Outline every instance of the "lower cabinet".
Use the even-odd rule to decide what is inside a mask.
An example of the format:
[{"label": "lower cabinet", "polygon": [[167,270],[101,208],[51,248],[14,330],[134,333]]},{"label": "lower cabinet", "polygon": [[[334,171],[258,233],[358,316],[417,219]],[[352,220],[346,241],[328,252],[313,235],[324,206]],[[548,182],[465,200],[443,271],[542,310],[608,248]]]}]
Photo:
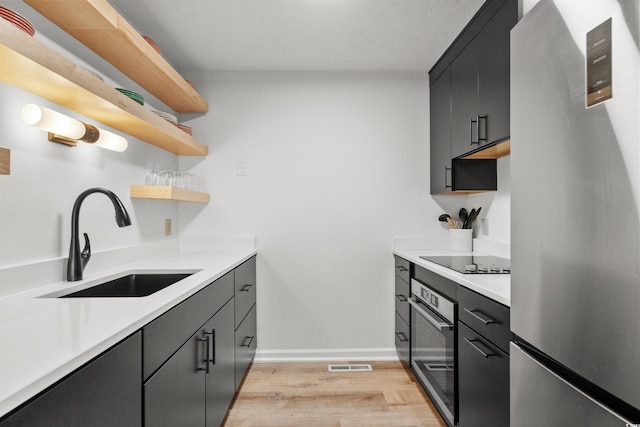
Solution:
[{"label": "lower cabinet", "polygon": [[458,321],[459,393],[459,427],[509,427],[509,356],[490,342],[462,323]]},{"label": "lower cabinet", "polygon": [[233,301],[229,301],[207,322],[198,329],[162,367],[147,380],[144,386],[145,426],[174,426],[181,425],[220,426],[235,392],[234,363],[234,335],[233,326],[234,318]]},{"label": "lower cabinet", "polygon": [[131,426],[220,426],[240,384],[255,354],[257,341],[256,326],[256,257],[252,257],[234,270],[226,274],[149,323],[141,329],[69,375],[18,408],[0,419],[0,427],[8,427]]},{"label": "lower cabinet", "polygon": [[140,426],[142,422],[141,384],[140,379],[142,375],[141,348],[141,333],[137,332],[29,401],[22,407],[0,421],[0,427],[27,426],[31,427],[108,426]]}]

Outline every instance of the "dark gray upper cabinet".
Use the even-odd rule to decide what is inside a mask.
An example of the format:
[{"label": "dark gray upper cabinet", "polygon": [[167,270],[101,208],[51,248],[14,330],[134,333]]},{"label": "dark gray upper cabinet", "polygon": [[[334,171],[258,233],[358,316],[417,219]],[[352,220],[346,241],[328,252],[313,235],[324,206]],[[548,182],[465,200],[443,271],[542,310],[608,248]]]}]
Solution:
[{"label": "dark gray upper cabinet", "polygon": [[509,0],[497,11],[480,31],[451,63],[452,123],[452,156],[456,158],[495,142],[507,139],[510,135],[509,118],[510,98],[510,30],[517,23],[518,13],[518,1]]},{"label": "dark gray upper cabinet", "polygon": [[[431,194],[455,192],[462,193],[497,190],[497,171],[495,159],[504,154],[505,149],[490,153],[481,150],[508,140],[510,135],[509,121],[510,95],[510,30],[517,22],[519,14],[519,0],[489,0],[485,4],[430,71],[430,94]],[[472,154],[474,158],[464,158]]]},{"label": "dark gray upper cabinet", "polygon": [[451,73],[451,110],[452,132],[452,157],[458,157],[476,148],[478,144],[478,61],[477,38],[472,41],[453,62],[450,67]]},{"label": "dark gray upper cabinet", "polygon": [[481,145],[503,140],[510,137],[510,30],[516,25],[518,18],[518,1],[507,1],[482,30],[477,38],[478,50],[478,114],[485,117],[484,122],[481,118],[479,125],[484,141],[480,141]]},{"label": "dark gray upper cabinet", "polygon": [[430,150],[430,178],[431,193],[433,194],[451,191],[452,187],[451,150],[451,123],[450,70],[446,69],[430,86],[430,139],[431,143]]}]

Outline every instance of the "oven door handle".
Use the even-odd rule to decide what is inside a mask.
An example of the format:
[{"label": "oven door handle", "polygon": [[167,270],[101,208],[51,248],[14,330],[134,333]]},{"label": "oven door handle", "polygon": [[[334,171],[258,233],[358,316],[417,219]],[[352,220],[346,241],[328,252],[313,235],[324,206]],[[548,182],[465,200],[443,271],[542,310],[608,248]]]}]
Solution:
[{"label": "oven door handle", "polygon": [[454,330],[454,325],[449,323],[440,321],[435,318],[431,315],[425,310],[416,302],[412,299],[408,299],[409,304],[419,313],[435,327],[440,331],[447,330]]}]

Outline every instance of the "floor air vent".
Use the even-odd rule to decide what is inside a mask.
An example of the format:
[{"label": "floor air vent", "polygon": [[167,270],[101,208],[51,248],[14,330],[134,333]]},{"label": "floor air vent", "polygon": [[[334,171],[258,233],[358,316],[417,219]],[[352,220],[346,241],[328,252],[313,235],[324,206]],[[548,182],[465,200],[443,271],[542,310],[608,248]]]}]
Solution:
[{"label": "floor air vent", "polygon": [[328,365],[328,371],[331,372],[368,372],[372,371],[372,366],[369,364],[347,364],[343,365]]}]

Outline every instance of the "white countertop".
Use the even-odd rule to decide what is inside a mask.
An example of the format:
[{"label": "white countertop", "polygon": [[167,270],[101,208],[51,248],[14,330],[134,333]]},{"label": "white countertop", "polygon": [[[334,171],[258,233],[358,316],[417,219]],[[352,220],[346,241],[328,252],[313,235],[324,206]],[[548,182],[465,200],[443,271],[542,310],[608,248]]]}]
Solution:
[{"label": "white countertop", "polygon": [[483,295],[506,306],[510,306],[510,297],[511,293],[510,278],[510,274],[464,274],[432,262],[419,258],[420,256],[465,255],[486,255],[488,254],[473,252],[454,252],[450,250],[419,250],[413,249],[409,250],[397,249],[392,253],[410,262],[425,268]]},{"label": "white countertop", "polygon": [[[78,282],[60,282],[0,298],[0,416],[4,415],[33,396],[139,329],[155,318],[256,254],[254,249],[233,251],[199,252],[178,252],[142,261],[89,276]],[[44,298],[40,296],[58,292],[65,289],[89,287],[92,282],[124,272],[144,270],[201,270],[177,283],[146,297],[130,298]]]}]

